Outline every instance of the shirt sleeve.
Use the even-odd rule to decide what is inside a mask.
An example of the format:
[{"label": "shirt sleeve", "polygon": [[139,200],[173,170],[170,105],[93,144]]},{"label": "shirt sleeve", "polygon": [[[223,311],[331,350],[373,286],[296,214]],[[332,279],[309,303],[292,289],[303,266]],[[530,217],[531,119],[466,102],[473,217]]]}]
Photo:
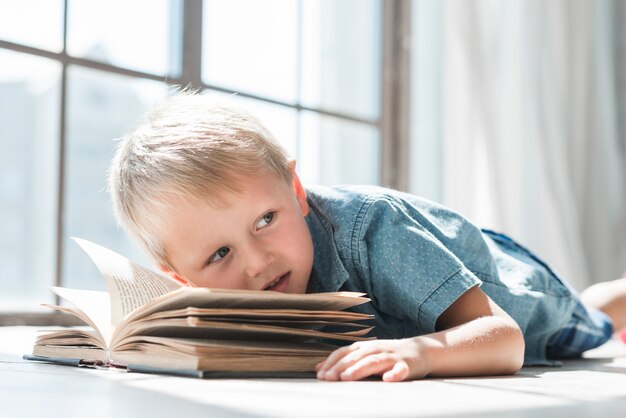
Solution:
[{"label": "shirt sleeve", "polygon": [[358,214],[352,236],[353,261],[364,285],[377,309],[399,319],[412,321],[417,327],[420,334],[430,333],[434,332],[437,319],[450,305],[469,289],[482,283],[448,248],[420,223],[420,211],[410,204],[398,198],[383,195],[374,197],[365,203]]}]

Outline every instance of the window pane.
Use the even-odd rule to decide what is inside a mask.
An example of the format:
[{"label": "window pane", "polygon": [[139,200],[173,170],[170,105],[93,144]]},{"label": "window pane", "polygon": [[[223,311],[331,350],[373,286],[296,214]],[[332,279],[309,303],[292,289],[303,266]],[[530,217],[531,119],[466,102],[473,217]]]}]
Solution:
[{"label": "window pane", "polygon": [[297,111],[292,108],[235,95],[229,95],[216,92],[212,92],[207,90],[203,94],[214,97],[218,100],[237,106],[241,107],[257,118],[261,123],[276,139],[286,150],[290,156],[294,158],[297,154],[297,145],[296,141],[297,133]]},{"label": "window pane", "polygon": [[70,55],[85,58],[134,70],[161,75],[179,76],[178,64],[180,53],[180,33],[182,15],[181,2],[177,0],[135,0],[77,1],[69,1],[68,12],[68,51]]},{"label": "window pane", "polygon": [[0,50],[0,110],[0,134],[2,149],[0,156],[0,263],[2,270],[0,285],[0,304],[5,308],[22,310],[26,307],[36,307],[42,302],[52,299],[46,287],[54,284],[55,264],[55,241],[57,205],[58,154],[60,87],[61,67],[57,62],[10,51]]},{"label": "window pane", "polygon": [[115,139],[121,137],[137,125],[145,111],[157,100],[165,96],[167,87],[161,83],[109,74],[79,67],[71,67],[68,73],[69,89],[68,93],[66,161],[65,230],[63,236],[66,241],[63,274],[63,286],[92,289],[104,288],[103,282],[99,274],[87,256],[69,237],[75,236],[91,240],[108,247],[143,265],[149,264],[136,245],[127,238],[125,233],[118,229],[112,215],[111,203],[106,188],[106,174],[117,143]]},{"label": "window pane", "polygon": [[296,102],[297,36],[297,2],[292,0],[240,0],[218,1],[206,0],[204,4],[203,65],[203,79],[206,83],[240,92],[246,92],[288,102]]},{"label": "window pane", "polygon": [[63,47],[63,0],[24,0],[14,1],[6,0],[0,2],[0,40],[8,41],[60,53]]},{"label": "window pane", "polygon": [[313,112],[302,112],[301,119],[301,133],[300,155],[298,164],[300,177],[305,184],[324,184],[328,185],[347,184],[379,184],[379,139],[378,130],[374,127],[367,125],[321,115]]},{"label": "window pane", "polygon": [[381,5],[379,0],[344,0],[340,1],[324,0],[303,0],[303,23],[302,76],[301,82],[302,102],[305,106],[341,112],[375,120],[379,115],[381,52]]},{"label": "window pane", "polygon": [[435,1],[420,1],[414,3],[411,8],[411,44],[410,105],[409,126],[410,130],[409,179],[410,192],[435,201],[443,202],[443,180],[445,164],[442,156],[444,123],[444,105],[443,100],[444,84],[442,79],[443,71],[444,32],[442,23],[445,6]]}]

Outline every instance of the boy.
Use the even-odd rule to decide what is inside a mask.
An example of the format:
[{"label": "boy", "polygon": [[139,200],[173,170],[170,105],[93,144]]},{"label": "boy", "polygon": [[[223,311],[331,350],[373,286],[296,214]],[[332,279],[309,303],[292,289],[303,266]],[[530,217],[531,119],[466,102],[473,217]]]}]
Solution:
[{"label": "boy", "polygon": [[108,177],[116,215],[123,227],[138,240],[160,269],[176,280],[194,286],[264,290],[297,293],[347,290],[367,293],[373,302],[355,309],[376,315],[374,333],[379,339],[341,347],[316,367],[319,380],[356,380],[378,374],[386,381],[399,381],[430,376],[460,376],[515,373],[523,364],[550,364],[557,358],[576,356],[603,343],[626,322],[626,279],[594,286],[582,296],[588,306],[539,259],[504,235],[480,230],[447,208],[411,195],[376,187],[302,187],[294,163],[266,130],[251,116],[232,108],[210,105],[204,97],[182,92],[151,112],[147,121],[120,143]]}]

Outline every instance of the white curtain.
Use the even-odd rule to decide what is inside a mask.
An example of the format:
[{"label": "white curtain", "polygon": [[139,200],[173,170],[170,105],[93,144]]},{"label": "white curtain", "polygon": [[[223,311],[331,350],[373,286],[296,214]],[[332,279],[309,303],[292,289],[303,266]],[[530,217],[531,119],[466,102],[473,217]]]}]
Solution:
[{"label": "white curtain", "polygon": [[626,266],[626,136],[625,127],[626,33],[622,27],[626,19],[625,6],[620,1],[514,0],[446,0],[439,10],[441,26],[440,79],[441,92],[440,121],[443,202],[464,214],[478,224],[507,233],[535,252],[579,290],[592,283],[621,276]]}]

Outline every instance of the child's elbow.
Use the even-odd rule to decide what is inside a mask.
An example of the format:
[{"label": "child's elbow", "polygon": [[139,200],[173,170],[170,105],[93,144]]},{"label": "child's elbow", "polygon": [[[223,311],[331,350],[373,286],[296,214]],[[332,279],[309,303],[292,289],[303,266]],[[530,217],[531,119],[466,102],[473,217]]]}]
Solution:
[{"label": "child's elbow", "polygon": [[519,371],[522,367],[524,363],[525,342],[523,334],[519,326],[514,321],[506,327],[507,338],[509,347],[507,351],[507,360],[505,363],[505,367],[504,374],[513,374]]}]

